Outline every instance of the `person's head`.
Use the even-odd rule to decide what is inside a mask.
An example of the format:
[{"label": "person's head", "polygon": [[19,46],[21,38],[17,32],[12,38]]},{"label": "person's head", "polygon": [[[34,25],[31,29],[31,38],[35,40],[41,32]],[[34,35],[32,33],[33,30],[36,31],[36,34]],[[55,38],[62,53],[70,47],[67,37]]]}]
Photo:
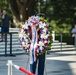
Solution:
[{"label": "person's head", "polygon": [[6,9],[3,9],[3,13],[5,16],[7,12]]},{"label": "person's head", "polygon": [[36,15],[41,17],[46,18],[45,15],[46,14],[40,13],[39,13]]},{"label": "person's head", "polygon": [[76,24],[75,23],[74,28],[76,28]]}]

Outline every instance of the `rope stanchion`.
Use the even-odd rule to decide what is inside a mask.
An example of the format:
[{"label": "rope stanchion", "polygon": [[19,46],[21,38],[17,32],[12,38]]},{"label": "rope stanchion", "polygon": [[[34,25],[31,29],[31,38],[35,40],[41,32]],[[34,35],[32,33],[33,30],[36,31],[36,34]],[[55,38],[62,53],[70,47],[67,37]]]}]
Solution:
[{"label": "rope stanchion", "polygon": [[26,74],[29,75],[36,75],[27,70],[22,67],[19,66],[12,63],[12,60],[8,60],[8,75],[12,75],[12,67],[11,66],[15,67],[17,70],[21,71]]},{"label": "rope stanchion", "polygon": [[8,60],[8,65],[7,63],[8,67],[8,75],[12,75],[12,61],[10,60]]}]

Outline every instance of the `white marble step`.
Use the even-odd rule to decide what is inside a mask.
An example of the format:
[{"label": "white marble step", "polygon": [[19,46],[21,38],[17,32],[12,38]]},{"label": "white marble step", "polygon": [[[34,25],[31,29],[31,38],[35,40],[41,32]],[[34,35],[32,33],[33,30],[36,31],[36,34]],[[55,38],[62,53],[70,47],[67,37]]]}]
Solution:
[{"label": "white marble step", "polygon": [[[19,28],[9,28],[9,32],[15,32],[19,31]],[[1,32],[1,28],[0,26],[0,30]]]},{"label": "white marble step", "polygon": [[[13,39],[12,42],[12,44],[16,45],[20,45],[20,41],[16,39]],[[58,46],[56,45],[61,46],[61,43],[52,43],[52,46]],[[0,42],[0,45],[5,45],[5,42]],[[10,40],[7,40],[7,45],[11,44],[10,43]],[[66,43],[62,43],[62,45],[66,45]]]},{"label": "white marble step", "polygon": [[[73,48],[75,46],[71,45],[62,45],[62,48]],[[57,45],[55,46],[51,46],[52,49],[57,48],[61,48],[61,45]]]},{"label": "white marble step", "polygon": [[[21,48],[12,48],[12,52],[17,51],[15,52],[21,51],[22,53],[23,49]],[[5,50],[5,48],[1,49],[0,48],[0,52],[4,52]],[[10,50],[11,49],[7,48],[7,51],[10,52]]]},{"label": "white marble step", "polygon": [[[19,37],[19,35],[17,34],[12,34],[12,38],[14,39],[18,39]],[[7,35],[7,39],[10,39],[10,35],[8,33]],[[1,33],[0,35],[0,40],[1,38]]]},{"label": "white marble step", "polygon": [[54,41],[52,42],[54,43],[58,43],[60,41],[56,40]]},{"label": "white marble step", "polygon": [[[57,49],[61,48],[61,46],[51,46],[51,49],[56,49],[59,48]],[[12,48],[21,48],[21,45],[12,45]],[[74,46],[70,46],[66,45],[67,46],[62,46],[63,49],[64,48],[74,48]],[[3,49],[5,46],[6,45],[2,45],[1,47],[0,45],[0,49]],[[8,45],[7,48],[10,48],[10,45]]]},{"label": "white marble step", "polygon": [[[49,50],[49,52],[54,51],[66,51],[75,50],[75,48],[62,48],[62,50],[60,49],[53,49]],[[22,50],[14,50],[13,48],[12,53],[13,54],[25,54],[25,51],[21,49]],[[5,54],[5,50],[1,49],[4,51],[0,51],[0,55],[3,54]],[[10,54],[10,50],[8,48],[7,50],[7,54]]]},{"label": "white marble step", "polygon": [[[12,48],[13,49],[19,48],[18,49],[22,47],[20,46],[22,45],[18,46],[13,45]],[[0,46],[0,49],[4,49],[3,48],[5,49],[5,46]],[[10,49],[10,46],[7,46],[7,49]]]},{"label": "white marble step", "polygon": [[73,48],[64,48],[60,49],[62,48],[57,49],[59,48],[53,49],[49,50],[51,51],[62,51],[60,50],[65,51],[75,50],[74,46]]},{"label": "white marble step", "polygon": [[[16,41],[12,42],[12,45],[20,45],[20,42],[19,41],[15,42]],[[0,43],[0,46],[5,45],[5,42],[1,42],[3,43]],[[7,45],[10,45],[10,42],[7,42]]]},{"label": "white marble step", "polygon": [[[11,53],[17,55],[21,54],[25,54],[25,51],[17,51],[19,52],[14,51],[14,52]],[[5,55],[5,53],[3,52],[1,52],[0,55]],[[10,52],[7,52],[7,54],[10,54]]]},{"label": "white marble step", "polygon": [[[53,49],[49,50],[50,52],[53,51],[66,51],[75,50],[75,48],[63,48],[62,50],[60,49]],[[12,54],[25,54],[25,51],[21,49],[22,50],[14,50],[13,49]],[[5,51],[0,51],[0,55],[4,55],[5,53]],[[7,50],[7,54],[10,54],[10,50],[8,48]],[[2,50],[3,50],[3,49],[2,48]]]},{"label": "white marble step", "polygon": [[[54,46],[61,45],[61,43],[59,42],[57,43],[52,43],[52,47],[54,44]],[[62,43],[62,45],[66,45],[66,43]]]}]

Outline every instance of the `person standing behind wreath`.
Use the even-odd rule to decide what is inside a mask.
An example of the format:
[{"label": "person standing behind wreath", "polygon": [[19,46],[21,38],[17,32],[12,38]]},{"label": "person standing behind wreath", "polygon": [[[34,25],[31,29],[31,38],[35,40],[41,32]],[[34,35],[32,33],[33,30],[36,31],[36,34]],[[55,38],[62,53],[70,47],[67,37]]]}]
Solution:
[{"label": "person standing behind wreath", "polygon": [[73,46],[75,44],[74,41],[75,43],[76,31],[76,25],[75,23],[73,30],[72,28],[72,32],[73,42]]},{"label": "person standing behind wreath", "polygon": [[0,42],[3,42],[4,40],[4,34],[5,32],[9,32],[9,25],[11,22],[10,18],[7,14],[7,11],[4,9],[3,8],[1,19],[2,19],[1,28],[1,32],[3,32],[1,36],[1,40],[2,39]]},{"label": "person standing behind wreath", "polygon": [[[33,64],[30,64],[30,71],[35,74],[36,73],[37,63],[38,65],[38,71],[37,75],[44,75],[44,71],[45,63],[45,53],[42,54],[38,56],[36,56],[36,62],[35,60]],[[38,40],[39,42],[40,34],[40,29],[39,31],[38,27],[36,27],[37,29],[38,36]],[[37,16],[45,18],[45,15],[41,13],[39,14],[37,14]]]}]

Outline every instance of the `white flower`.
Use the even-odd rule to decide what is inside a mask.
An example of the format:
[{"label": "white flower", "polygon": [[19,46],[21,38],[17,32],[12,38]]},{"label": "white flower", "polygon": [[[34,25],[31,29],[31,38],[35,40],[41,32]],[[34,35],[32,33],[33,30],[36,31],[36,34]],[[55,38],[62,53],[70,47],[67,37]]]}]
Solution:
[{"label": "white flower", "polygon": [[48,43],[48,41],[44,41],[44,43]]},{"label": "white flower", "polygon": [[41,38],[45,38],[45,35],[43,34],[42,33]]},{"label": "white flower", "polygon": [[50,41],[47,42],[50,43]]},{"label": "white flower", "polygon": [[46,34],[47,29],[45,28],[44,27],[43,32]]},{"label": "white flower", "polygon": [[27,38],[29,36],[26,34],[22,35]]},{"label": "white flower", "polygon": [[28,47],[28,42],[26,42],[26,47]]},{"label": "white flower", "polygon": [[19,38],[23,37],[23,34],[19,34]]},{"label": "white flower", "polygon": [[21,26],[24,27],[22,28],[28,29],[28,24],[25,24]]},{"label": "white flower", "polygon": [[46,26],[45,22],[44,24],[43,22],[43,26]]},{"label": "white flower", "polygon": [[28,39],[25,39],[26,43],[28,43]]},{"label": "white flower", "polygon": [[44,47],[40,46],[40,50],[44,49],[42,48]]},{"label": "white flower", "polygon": [[40,41],[39,42],[39,46],[44,46],[44,43]]},{"label": "white flower", "polygon": [[22,45],[25,45],[24,41],[23,43],[22,41]]},{"label": "white flower", "polygon": [[45,35],[45,39],[47,39],[49,35],[47,35],[49,34]]},{"label": "white flower", "polygon": [[23,34],[19,34],[19,39],[22,35]]},{"label": "white flower", "polygon": [[43,25],[41,21],[39,24],[39,28],[44,28],[44,23]]},{"label": "white flower", "polygon": [[39,28],[43,28],[45,27],[41,24],[40,23]]},{"label": "white flower", "polygon": [[20,33],[23,33],[24,31],[22,28]]},{"label": "white flower", "polygon": [[42,38],[46,39],[47,37],[45,33],[43,34],[41,34],[41,38]]}]

